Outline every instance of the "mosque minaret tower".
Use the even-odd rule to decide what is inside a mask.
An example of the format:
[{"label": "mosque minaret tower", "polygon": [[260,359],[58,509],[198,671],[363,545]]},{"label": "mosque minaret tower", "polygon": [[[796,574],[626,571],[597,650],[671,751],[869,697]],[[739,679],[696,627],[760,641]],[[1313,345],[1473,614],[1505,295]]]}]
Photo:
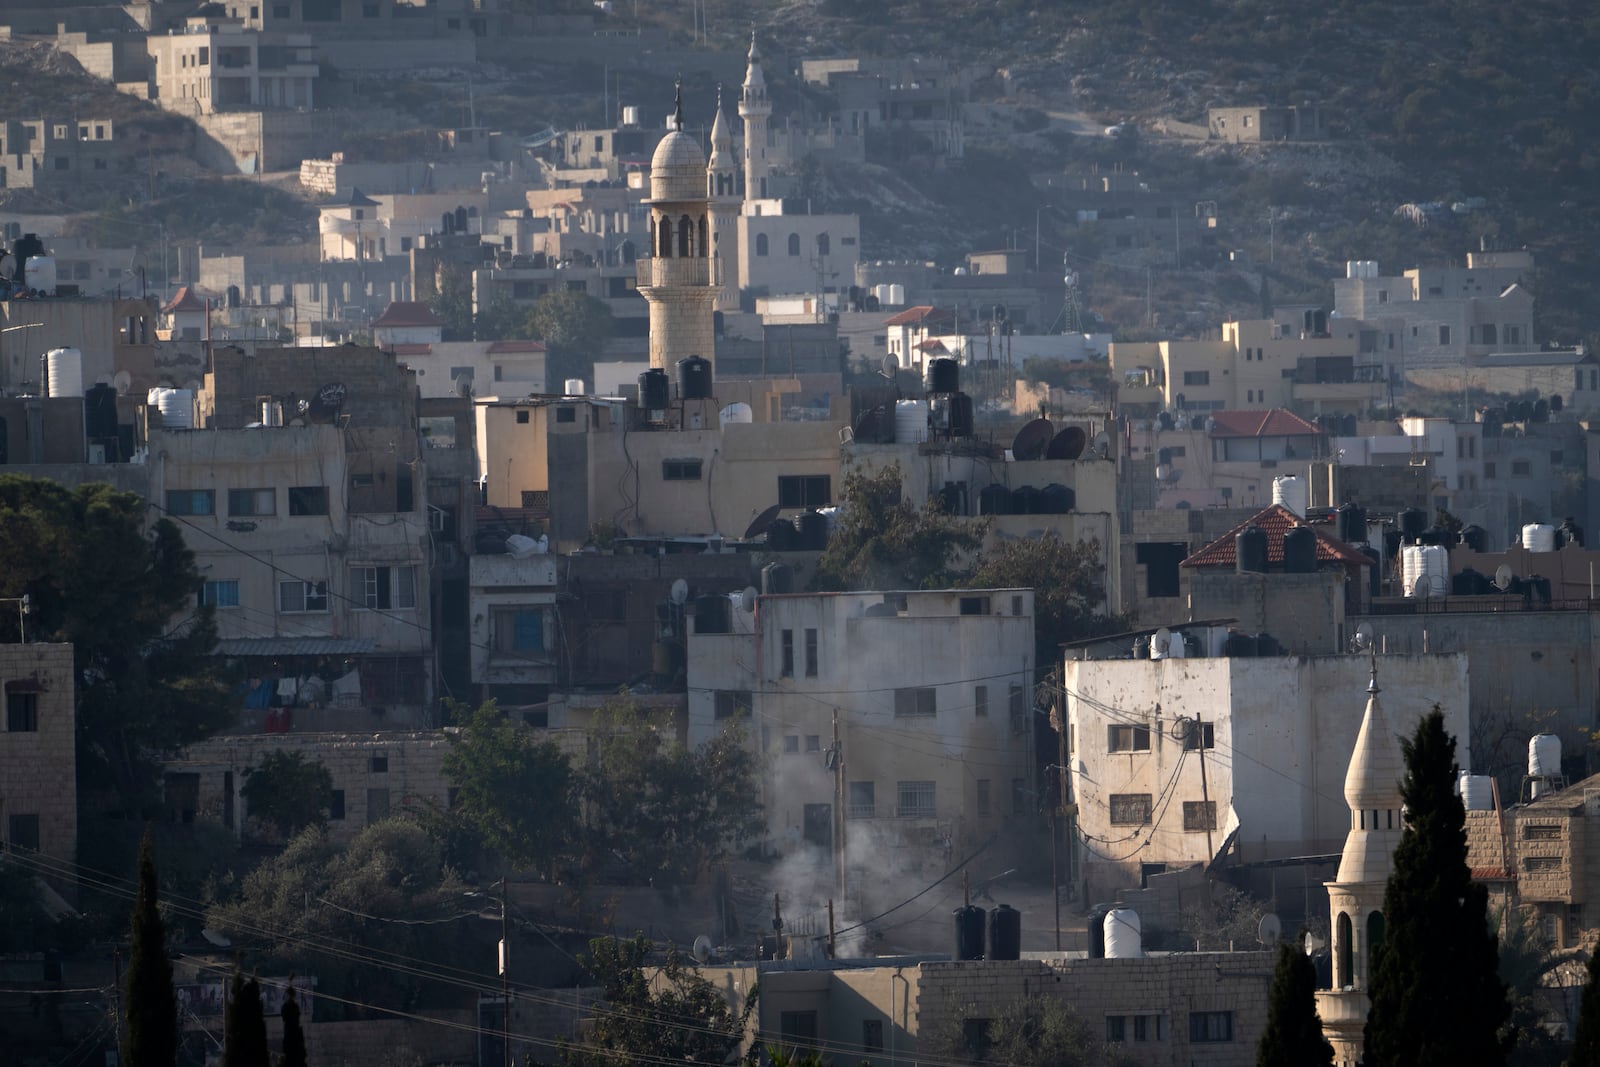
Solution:
[{"label": "mosque minaret tower", "polygon": [[719,293],[718,262],[711,257],[711,201],[707,189],[708,162],[698,140],[685,131],[680,86],[671,123],[672,129],[657,147],[651,160],[649,212],[650,253],[638,263],[639,291],[649,305],[649,354],[651,367],[673,371],[680,360],[695,355],[714,362],[714,328],[713,305]]}]

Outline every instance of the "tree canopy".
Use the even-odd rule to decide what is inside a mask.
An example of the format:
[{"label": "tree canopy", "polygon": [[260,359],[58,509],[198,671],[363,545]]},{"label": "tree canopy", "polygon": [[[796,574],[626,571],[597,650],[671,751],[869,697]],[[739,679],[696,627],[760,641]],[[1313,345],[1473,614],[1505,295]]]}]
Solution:
[{"label": "tree canopy", "polygon": [[1098,540],[1066,542],[1053,529],[1038,538],[1003,540],[982,552],[966,585],[975,588],[1033,588],[1037,665],[1043,666],[1056,663],[1062,643],[1125,629],[1127,620],[1098,611],[1106,602],[1105,573],[1102,546]]},{"label": "tree canopy", "polygon": [[614,325],[612,312],[606,303],[581,290],[559,289],[541,296],[528,316],[529,331],[546,345],[546,372],[547,390],[567,378],[591,377],[593,365],[604,343],[612,336]]},{"label": "tree canopy", "polygon": [[132,917],[128,968],[124,981],[126,1024],[122,1045],[122,1062],[129,1067],[172,1067],[177,1054],[179,1038],[177,1003],[171,964],[166,954],[165,929],[160,913],[153,835],[147,830],[140,852],[138,871],[138,885]]},{"label": "tree canopy", "polygon": [[1487,1066],[1503,1062],[1514,1035],[1501,1029],[1511,1010],[1505,985],[1498,976],[1498,939],[1488,920],[1486,887],[1472,880],[1466,861],[1465,810],[1453,788],[1457,778],[1454,738],[1445,731],[1443,712],[1436,707],[1420,721],[1413,737],[1401,739],[1407,772],[1400,786],[1407,820],[1384,895],[1384,940],[1372,950],[1371,1005],[1365,1032],[1365,1062],[1373,1067],[1437,1067],[1465,1063]]},{"label": "tree canopy", "polygon": [[818,562],[811,588],[820,591],[944,588],[963,584],[970,571],[970,556],[982,543],[987,524],[948,515],[936,502],[920,509],[902,498],[902,470],[896,462],[872,473],[850,470],[843,477],[838,526]]},{"label": "tree canopy", "polygon": [[1034,994],[1008,1002],[997,1014],[974,1025],[969,1022],[980,1013],[976,1006],[946,1015],[931,1028],[928,1044],[933,1054],[946,1062],[1013,1067],[1110,1067],[1123,1062],[1062,997]]},{"label": "tree canopy", "polygon": [[[77,685],[78,782],[84,792],[110,786],[126,808],[153,796],[157,753],[204,738],[230,723],[235,707],[214,652],[216,631],[210,607],[196,607],[202,579],[176,525],[165,517],[146,525],[146,505],[139,497],[96,482],[69,488],[53,481],[4,474],[0,482],[0,597],[29,596],[32,612],[27,621],[29,639],[73,643]],[[10,640],[19,623],[16,614],[0,613],[0,639]]]},{"label": "tree canopy", "polygon": [[1587,979],[1582,993],[1578,1017],[1574,1033],[1574,1044],[1569,1062],[1572,1067],[1600,1067],[1600,951],[1592,952],[1587,967]]},{"label": "tree canopy", "polygon": [[1317,977],[1315,966],[1304,952],[1286,943],[1280,945],[1269,997],[1267,1025],[1258,1043],[1256,1061],[1257,1067],[1333,1067],[1334,1048],[1324,1036],[1315,1001]]},{"label": "tree canopy", "polygon": [[237,969],[233,975],[224,1017],[225,1040],[222,1067],[271,1067],[262,998],[259,982],[254,976],[247,978]]},{"label": "tree canopy", "polygon": [[264,823],[275,838],[282,840],[292,837],[309,826],[323,826],[331,809],[333,790],[331,774],[322,763],[299,752],[276,751],[266,754],[259,764],[244,771],[244,782],[239,791],[246,802],[249,816]]}]

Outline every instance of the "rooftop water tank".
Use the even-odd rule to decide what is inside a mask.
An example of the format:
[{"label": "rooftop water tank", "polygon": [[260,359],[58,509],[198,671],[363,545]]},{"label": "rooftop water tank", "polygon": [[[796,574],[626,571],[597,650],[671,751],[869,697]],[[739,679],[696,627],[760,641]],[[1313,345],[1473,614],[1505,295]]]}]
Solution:
[{"label": "rooftop water tank", "polygon": [[90,439],[115,438],[118,434],[117,392],[113,386],[101,383],[85,391],[85,434]]},{"label": "rooftop water tank", "polygon": [[753,410],[750,404],[742,402],[735,402],[724,407],[720,413],[719,420],[723,425],[734,424],[750,424],[754,422]]},{"label": "rooftop water tank", "polygon": [[1414,539],[1422,534],[1428,523],[1428,517],[1426,512],[1417,508],[1403,508],[1396,514],[1396,522],[1403,536],[1408,539]]},{"label": "rooftop water tank", "polygon": [[1484,811],[1493,810],[1494,805],[1493,788],[1493,778],[1488,775],[1473,775],[1466,771],[1462,771],[1458,783],[1458,791],[1467,811]]},{"label": "rooftop water tank", "polygon": [[926,400],[896,400],[894,421],[895,441],[902,444],[928,441],[929,431],[928,406]]},{"label": "rooftop water tank", "polygon": [[1298,518],[1304,518],[1308,502],[1308,488],[1305,480],[1293,475],[1274,477],[1272,495],[1273,503],[1284,506]]},{"label": "rooftop water tank", "polygon": [[985,954],[985,914],[981,908],[969,904],[957,909],[953,912],[955,940],[954,959],[958,961],[971,961],[983,959]]},{"label": "rooftop water tank", "polygon": [[1368,541],[1366,513],[1365,509],[1350,503],[1345,503],[1337,509],[1337,527],[1339,539],[1351,545],[1358,545]]},{"label": "rooftop water tank", "polygon": [[928,361],[926,371],[926,391],[930,393],[955,393],[959,391],[959,381],[960,373],[958,360],[947,357],[938,357]]},{"label": "rooftop water tank", "polygon": [[193,391],[186,389],[164,389],[159,391],[158,404],[163,427],[169,429],[183,429],[192,428],[194,423]]},{"label": "rooftop water tank", "polygon": [[1110,959],[1143,957],[1141,920],[1136,912],[1127,908],[1114,908],[1106,913],[1103,923],[1106,958]]},{"label": "rooftop water tank", "polygon": [[710,398],[713,394],[712,369],[710,362],[699,356],[691,356],[678,361],[677,366],[679,378],[680,398],[685,400]]},{"label": "rooftop water tank", "polygon": [[891,283],[889,286],[889,297],[888,302],[890,306],[895,307],[905,306],[906,302],[906,290],[904,285],[899,283]]},{"label": "rooftop water tank", "polygon": [[1425,546],[1407,545],[1401,549],[1401,575],[1403,595],[1407,597],[1438,597],[1447,595],[1449,584],[1448,550],[1442,546],[1432,545]]},{"label": "rooftop water tank", "polygon": [[1236,572],[1241,573],[1264,573],[1267,569],[1268,554],[1267,547],[1267,535],[1259,526],[1251,525],[1240,532],[1235,538],[1236,556]]},{"label": "rooftop water tank", "polygon": [[1475,524],[1469,524],[1461,529],[1459,533],[1459,543],[1472,551],[1478,553],[1487,552],[1488,533],[1484,528]]},{"label": "rooftop water tank", "polygon": [[585,395],[585,381],[581,378],[569,378],[564,380],[564,395],[569,396],[581,396]]},{"label": "rooftop water tank", "polygon": [[81,350],[75,348],[55,348],[46,354],[48,394],[50,398],[80,397],[84,395],[82,360]]},{"label": "rooftop water tank", "polygon": [[1538,734],[1529,739],[1529,751],[1528,774],[1534,776],[1552,776],[1561,774],[1561,742],[1559,736],[1552,734]]},{"label": "rooftop water tank", "polygon": [[1021,949],[1021,913],[1007,904],[1001,904],[990,911],[988,918],[988,950],[986,958],[992,960],[1019,960]]},{"label": "rooftop water tank", "polygon": [[638,379],[640,407],[648,411],[663,411],[670,406],[670,381],[666,370],[659,368],[652,368],[640,374]]},{"label": "rooftop water tank", "polygon": [[1549,524],[1536,523],[1523,525],[1521,535],[1523,548],[1530,552],[1555,552],[1555,527]]},{"label": "rooftop water tank", "polygon": [[26,286],[46,296],[54,296],[57,288],[57,264],[53,256],[35,256],[28,259],[25,264]]},{"label": "rooftop water tank", "polygon": [[1285,573],[1309,573],[1317,570],[1317,538],[1315,532],[1308,526],[1301,525],[1291,528],[1285,532],[1283,544],[1283,561]]},{"label": "rooftop water tank", "polygon": [[1012,493],[1005,485],[993,483],[979,491],[979,515],[1006,515],[1012,513]]}]

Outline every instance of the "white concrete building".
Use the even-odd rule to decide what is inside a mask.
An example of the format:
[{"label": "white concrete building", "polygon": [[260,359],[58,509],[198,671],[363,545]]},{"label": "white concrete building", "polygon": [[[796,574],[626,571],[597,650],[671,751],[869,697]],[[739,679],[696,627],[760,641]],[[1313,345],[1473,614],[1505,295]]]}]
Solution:
[{"label": "white concrete building", "polygon": [[246,27],[241,20],[214,13],[186,18],[181,30],[149,35],[147,45],[151,60],[150,99],[166,109],[192,115],[229,111],[276,109],[311,110],[315,105],[314,89],[320,72],[313,55],[313,39],[309,33],[266,32]]},{"label": "white concrete building", "polygon": [[[1360,656],[1241,658],[1222,657],[1067,661],[1065,667],[1072,799],[1077,803],[1086,899],[1100,899],[1108,890],[1137,884],[1142,872],[1210,862],[1213,857],[1232,854],[1243,862],[1338,851],[1348,827],[1349,810],[1341,792],[1361,718],[1351,698],[1367,678],[1369,663]],[[1465,654],[1383,655],[1379,664],[1394,705],[1394,728],[1408,732],[1436,703],[1445,711],[1447,728],[1461,740],[1460,762],[1468,767],[1469,673]],[[1207,628],[1197,631],[1202,652],[1218,634]]]},{"label": "white concrete building", "polygon": [[556,602],[556,558],[545,552],[520,558],[510,555],[471,555],[469,566],[472,680],[476,686],[551,685],[557,681],[558,625]]}]

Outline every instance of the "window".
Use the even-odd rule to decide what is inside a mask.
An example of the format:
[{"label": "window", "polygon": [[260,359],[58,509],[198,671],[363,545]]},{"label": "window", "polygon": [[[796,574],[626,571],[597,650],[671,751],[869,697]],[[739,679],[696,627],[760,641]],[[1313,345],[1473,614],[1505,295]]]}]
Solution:
[{"label": "window", "polygon": [[369,773],[388,773],[388,761],[386,753],[375,753],[369,757]]},{"label": "window", "polygon": [[343,820],[345,816],[345,791],[341,789],[334,789],[331,796],[329,815],[329,820]]},{"label": "window", "polygon": [[1377,290],[1377,303],[1381,305],[1389,303],[1390,294],[1388,290]]},{"label": "window", "polygon": [[805,676],[810,677],[818,677],[818,630],[814,628],[807,628],[804,632],[805,650]]},{"label": "window", "polygon": [[368,788],[367,793],[367,821],[369,825],[387,818],[390,813],[390,790],[386,788]]},{"label": "window", "polygon": [[209,66],[209,47],[200,47],[198,50],[198,66]]},{"label": "window", "polygon": [[198,516],[214,514],[214,493],[210,490],[169,490],[166,495],[166,509],[169,514],[180,516]]},{"label": "window", "polygon": [[1504,326],[1504,338],[1506,344],[1520,344],[1520,326],[1508,324]]},{"label": "window", "polygon": [[974,693],[974,712],[976,717],[988,717],[988,686],[975,686]]},{"label": "window", "polygon": [[1215,737],[1214,724],[1190,722],[1184,738],[1184,749],[1191,751],[1199,749],[1213,749],[1215,745]]},{"label": "window", "polygon": [[1153,807],[1153,796],[1147,792],[1136,794],[1111,794],[1109,804],[1110,820],[1113,825],[1144,825],[1152,823]]},{"label": "window", "polygon": [[1133,1040],[1137,1042],[1158,1041],[1163,1040],[1163,1017],[1159,1015],[1137,1015],[1132,1017],[1133,1027]]},{"label": "window", "polygon": [[667,481],[702,480],[702,460],[698,459],[672,460],[663,460],[663,480]]},{"label": "window", "polygon": [[237,580],[209,580],[204,582],[198,597],[198,603],[202,606],[210,606],[220,608],[238,607],[240,603],[239,598],[239,584]]},{"label": "window", "polygon": [[290,516],[302,516],[325,515],[329,513],[327,488],[323,486],[301,486],[288,489],[289,511]]},{"label": "window", "polygon": [[780,1013],[780,1034],[784,1045],[793,1048],[810,1048],[815,1044],[817,1033],[817,1011],[785,1011]]},{"label": "window", "polygon": [[1184,831],[1189,832],[1212,831],[1216,830],[1216,801],[1184,801],[1183,806]]},{"label": "window", "polygon": [[1438,328],[1438,344],[1442,346],[1451,344],[1451,331],[1449,325],[1440,325]]},{"label": "window", "polygon": [[40,817],[36,814],[17,814],[9,816],[8,837],[9,847],[14,850],[38,851],[40,843]]},{"label": "window", "polygon": [[1542,871],[1559,871],[1562,866],[1562,859],[1558,856],[1529,856],[1524,858],[1523,863],[1524,870],[1529,872]]},{"label": "window", "polygon": [[785,753],[798,753],[800,749],[799,735],[785,735],[783,738],[783,749]]},{"label": "window", "polygon": [[714,719],[721,720],[747,718],[751,715],[753,707],[752,691],[744,690],[717,690],[714,695]]},{"label": "window", "polygon": [[1209,385],[1209,371],[1185,371],[1183,377],[1183,384],[1187,386],[1202,386]]},{"label": "window", "polygon": [[965,1018],[962,1022],[962,1039],[965,1052],[972,1057],[979,1059],[985,1057],[991,1045],[990,1036],[991,1020],[987,1018]]},{"label": "window", "polygon": [[1523,823],[1523,839],[1533,841],[1555,841],[1561,839],[1561,827],[1556,824],[1543,824]]},{"label": "window", "polygon": [[894,717],[928,717],[937,715],[937,690],[931,687],[909,687],[896,689],[894,697]]},{"label": "window", "polygon": [[1484,470],[1484,475],[1486,479],[1494,479],[1497,475],[1496,466],[1495,462],[1490,461],[1486,461],[1483,466]]},{"label": "window", "polygon": [[1229,1011],[1211,1011],[1209,1012],[1190,1012],[1189,1017],[1189,1038],[1192,1043],[1228,1042],[1233,1040],[1233,1013]]},{"label": "window", "polygon": [[1113,753],[1135,751],[1148,751],[1150,747],[1150,730],[1148,726],[1125,725],[1109,725],[1107,729],[1107,751]]},{"label": "window", "polygon": [[755,247],[755,256],[766,257],[769,253],[769,242],[767,234],[758,234],[756,238]]},{"label": "window", "polygon": [[936,817],[935,786],[934,781],[902,781],[897,784],[898,798],[898,815],[902,818],[932,818]]},{"label": "window", "polygon": [[959,598],[959,614],[965,616],[990,615],[990,598],[983,596],[975,596]]},{"label": "window", "polygon": [[351,595],[356,607],[371,610],[386,610],[392,608],[416,608],[416,566],[373,566],[352,568]]},{"label": "window", "polygon": [[1513,477],[1520,477],[1530,475],[1530,462],[1525,460],[1513,461],[1511,471]]},{"label": "window", "polygon": [[1019,684],[1011,684],[1008,693],[1008,703],[1011,729],[1013,733],[1020,734],[1027,728],[1027,712],[1028,712],[1025,687]]},{"label": "window", "polygon": [[539,606],[500,608],[492,613],[496,652],[516,654],[545,653],[552,647],[554,634],[547,625],[546,608]]},{"label": "window", "polygon": [[795,672],[794,637],[792,629],[784,629],[781,633],[781,677],[793,677]]},{"label": "window", "polygon": [[805,476],[778,476],[778,500],[781,507],[788,508],[806,508],[826,506],[831,503],[831,479],[828,475]]},{"label": "window", "polygon": [[6,728],[8,732],[38,732],[38,693],[34,691],[13,691],[6,694]]},{"label": "window", "polygon": [[864,1051],[878,1051],[883,1049],[883,1020],[863,1020],[862,1044]]},{"label": "window", "polygon": [[570,405],[558,407],[556,411],[556,423],[576,423],[576,408]]},{"label": "window", "polygon": [[875,814],[875,781],[850,781],[848,785],[847,815],[851,818],[873,818]]},{"label": "window", "polygon": [[1107,1043],[1122,1042],[1127,1040],[1126,1028],[1127,1017],[1119,1015],[1106,1016],[1106,1039]]},{"label": "window", "polygon": [[809,753],[814,752],[820,752],[821,748],[820,743],[820,735],[805,735],[805,751]]},{"label": "window", "polygon": [[327,582],[308,582],[292,580],[279,582],[279,610],[283,613],[324,612],[329,610]]},{"label": "window", "polygon": [[528,411],[524,410],[518,410],[516,413],[516,422],[519,424],[528,424],[530,420]]},{"label": "window", "polygon": [[269,488],[264,489],[234,489],[228,491],[228,512],[230,516],[265,516],[275,514],[275,491]]},{"label": "window", "polygon": [[991,779],[977,779],[975,783],[976,809],[979,816],[989,816],[991,812]]}]

